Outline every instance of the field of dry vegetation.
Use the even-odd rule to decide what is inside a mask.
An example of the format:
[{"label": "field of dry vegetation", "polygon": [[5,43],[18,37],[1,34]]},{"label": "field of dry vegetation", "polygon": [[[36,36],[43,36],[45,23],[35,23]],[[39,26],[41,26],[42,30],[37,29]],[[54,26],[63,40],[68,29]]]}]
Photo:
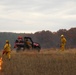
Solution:
[{"label": "field of dry vegetation", "polygon": [[[70,49],[63,52],[58,50],[54,50],[48,49],[46,50],[41,50],[40,52],[34,51],[27,51],[27,50],[23,52],[24,51],[21,51],[17,53],[14,51],[11,52],[12,57],[10,61],[4,56],[3,59],[2,71],[0,71],[0,75],[76,75],[76,49]],[[0,51],[0,55],[1,57],[1,53]]]}]

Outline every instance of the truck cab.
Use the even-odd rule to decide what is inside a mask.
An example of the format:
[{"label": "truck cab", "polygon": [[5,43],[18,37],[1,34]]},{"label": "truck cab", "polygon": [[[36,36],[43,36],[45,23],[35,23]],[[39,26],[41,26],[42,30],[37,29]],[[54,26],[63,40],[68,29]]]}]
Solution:
[{"label": "truck cab", "polygon": [[30,49],[34,50],[34,49],[38,50],[38,53],[40,51],[41,47],[39,43],[35,42],[32,42],[34,41],[30,38],[32,37],[18,37],[15,42],[14,49],[15,47],[17,51],[21,50],[21,49],[25,50],[26,49],[30,50]]}]

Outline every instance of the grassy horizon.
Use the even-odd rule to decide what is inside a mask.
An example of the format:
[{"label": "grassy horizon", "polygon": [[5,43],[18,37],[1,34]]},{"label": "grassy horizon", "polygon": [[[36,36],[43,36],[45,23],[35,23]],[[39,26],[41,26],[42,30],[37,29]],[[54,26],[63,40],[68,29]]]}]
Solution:
[{"label": "grassy horizon", "polygon": [[[3,59],[2,73],[1,71],[0,74],[1,75],[76,75],[76,49],[68,50],[63,51],[65,52],[58,51],[60,50],[56,50],[46,49],[48,50],[44,49],[46,50],[42,50],[38,53],[37,51],[25,51],[23,52],[21,51],[17,53],[14,51],[11,52],[11,55],[12,57],[10,61],[7,59],[8,58],[4,56]],[[1,56],[1,51],[0,54]]]}]

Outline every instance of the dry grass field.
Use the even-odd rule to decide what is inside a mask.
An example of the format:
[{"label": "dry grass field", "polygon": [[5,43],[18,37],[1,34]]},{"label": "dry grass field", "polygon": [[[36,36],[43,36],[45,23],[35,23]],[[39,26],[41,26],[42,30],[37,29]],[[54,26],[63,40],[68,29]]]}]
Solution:
[{"label": "dry grass field", "polygon": [[[28,50],[24,51],[21,51],[17,53],[14,51],[11,52],[12,57],[10,61],[6,58],[8,57],[3,56],[3,60],[2,71],[0,71],[0,75],[76,75],[76,49],[70,49],[63,52],[58,50],[48,49],[46,50],[42,50],[38,53],[37,51],[26,51]],[[1,57],[1,53],[0,51],[0,55]]]}]

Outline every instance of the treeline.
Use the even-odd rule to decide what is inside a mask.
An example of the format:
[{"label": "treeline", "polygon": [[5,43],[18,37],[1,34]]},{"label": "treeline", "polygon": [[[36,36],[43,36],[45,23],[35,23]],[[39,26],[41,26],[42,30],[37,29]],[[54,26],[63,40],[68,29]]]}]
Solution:
[{"label": "treeline", "polygon": [[31,37],[34,42],[36,42],[40,43],[41,47],[44,48],[59,48],[60,46],[60,35],[62,34],[66,37],[67,41],[66,49],[67,48],[76,48],[76,28],[72,28],[68,30],[64,29],[61,29],[56,32],[47,31],[43,30],[44,31],[37,32],[33,34],[32,33],[28,34],[29,33],[16,33],[4,32],[0,32],[0,49],[3,49],[4,43],[5,45],[5,40],[7,40],[7,38],[10,42],[12,46],[12,49],[14,47],[14,43],[18,36],[24,36],[22,37],[27,36]]}]

